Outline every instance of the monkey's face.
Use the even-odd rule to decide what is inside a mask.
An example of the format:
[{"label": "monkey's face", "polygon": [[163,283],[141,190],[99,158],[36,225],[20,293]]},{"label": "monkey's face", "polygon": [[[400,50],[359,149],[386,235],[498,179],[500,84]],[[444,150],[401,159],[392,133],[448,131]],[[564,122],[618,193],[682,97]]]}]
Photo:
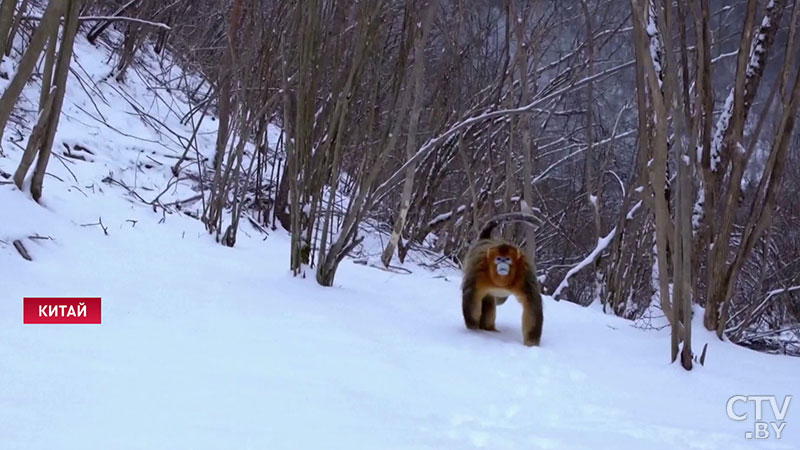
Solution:
[{"label": "monkey's face", "polygon": [[519,252],[515,247],[504,244],[489,249],[487,256],[487,262],[489,266],[490,275],[494,282],[499,286],[506,286],[513,282],[519,266]]},{"label": "monkey's face", "polygon": [[511,257],[507,256],[497,256],[494,261],[495,267],[497,274],[504,277],[509,275],[511,269],[512,261]]}]

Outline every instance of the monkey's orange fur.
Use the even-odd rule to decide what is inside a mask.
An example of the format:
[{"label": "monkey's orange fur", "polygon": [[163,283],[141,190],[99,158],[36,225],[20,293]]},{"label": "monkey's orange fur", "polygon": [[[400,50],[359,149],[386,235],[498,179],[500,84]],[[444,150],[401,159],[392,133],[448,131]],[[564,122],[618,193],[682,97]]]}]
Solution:
[{"label": "monkey's orange fur", "polygon": [[[537,281],[523,252],[512,244],[492,239],[480,239],[470,251],[466,261],[462,286],[462,303],[465,325],[471,329],[481,329],[489,331],[497,331],[495,325],[496,305],[503,304],[509,295],[514,295],[523,306],[522,322],[523,340],[526,346],[539,345],[543,321],[542,304]],[[498,273],[496,262],[498,257],[509,258],[510,264],[507,276]]]}]

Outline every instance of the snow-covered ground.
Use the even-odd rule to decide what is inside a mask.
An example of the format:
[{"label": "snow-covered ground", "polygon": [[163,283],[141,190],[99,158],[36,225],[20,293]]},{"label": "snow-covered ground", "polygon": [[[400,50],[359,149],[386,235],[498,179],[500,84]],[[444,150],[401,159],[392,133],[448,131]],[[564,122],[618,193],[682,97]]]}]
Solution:
[{"label": "snow-covered ground", "polygon": [[[440,449],[599,449],[754,448],[744,433],[753,430],[753,408],[740,403],[736,411],[752,414],[742,423],[727,418],[726,403],[732,395],[796,395],[800,386],[800,359],[767,355],[719,341],[697,324],[694,335],[695,350],[709,343],[706,365],[689,372],[668,363],[669,331],[639,330],[633,323],[587,308],[546,298],[542,347],[528,348],[521,344],[520,307],[511,300],[498,310],[498,334],[465,330],[460,312],[459,275],[451,271],[432,272],[410,263],[411,274],[388,272],[344,261],[332,289],[320,287],[312,279],[291,278],[288,269],[288,235],[279,229],[266,237],[244,221],[235,249],[216,244],[199,221],[178,212],[155,211],[117,184],[102,181],[110,176],[150,201],[170,182],[170,167],[183,150],[174,136],[192,133],[169,110],[184,111],[189,106],[165,92],[148,90],[134,72],[125,85],[105,80],[107,53],[79,39],[75,48],[84,87],[73,75],[55,147],[60,154],[63,142],[91,149],[85,161],[64,157],[50,161],[42,206],[8,183],[0,188],[0,449],[380,449],[411,448]],[[102,325],[22,325],[23,296],[100,296],[104,304]],[[759,447],[799,448],[800,413],[790,406],[782,439],[758,442]],[[0,169],[13,174],[22,150],[10,142],[29,132],[12,124],[5,132]],[[167,123],[171,131],[157,129],[143,122],[124,96]],[[188,179],[169,190],[164,198],[172,202],[195,194]],[[206,124],[199,143],[206,155],[213,145],[214,122]],[[25,262],[10,243],[22,240],[35,261]],[[37,84],[32,82],[26,95],[35,100]],[[373,235],[366,251],[378,255]]]}]

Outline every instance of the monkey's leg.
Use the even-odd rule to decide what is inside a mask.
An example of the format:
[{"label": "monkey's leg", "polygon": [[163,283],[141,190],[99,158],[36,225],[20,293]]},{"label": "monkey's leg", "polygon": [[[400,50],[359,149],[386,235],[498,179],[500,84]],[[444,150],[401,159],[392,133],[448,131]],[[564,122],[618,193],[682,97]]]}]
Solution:
[{"label": "monkey's leg", "polygon": [[490,331],[498,331],[495,326],[496,310],[496,298],[490,295],[486,295],[482,300],[480,323],[480,329]]},{"label": "monkey's leg", "polygon": [[462,295],[462,310],[466,327],[469,329],[478,329],[480,324],[481,314],[481,303],[480,298],[474,286],[468,285],[463,288]]},{"label": "monkey's leg", "polygon": [[523,307],[522,322],[523,343],[527,346],[539,346],[542,331],[543,319],[542,302],[541,297],[536,291],[527,295],[521,302]]}]

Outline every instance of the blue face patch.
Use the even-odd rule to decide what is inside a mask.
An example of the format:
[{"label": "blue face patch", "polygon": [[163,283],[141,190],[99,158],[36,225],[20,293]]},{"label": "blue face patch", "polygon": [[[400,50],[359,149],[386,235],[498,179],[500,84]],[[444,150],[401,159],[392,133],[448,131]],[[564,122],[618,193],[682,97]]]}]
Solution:
[{"label": "blue face patch", "polygon": [[496,272],[501,276],[507,276],[510,272],[511,262],[511,258],[507,256],[503,257],[497,256],[494,261]]}]

